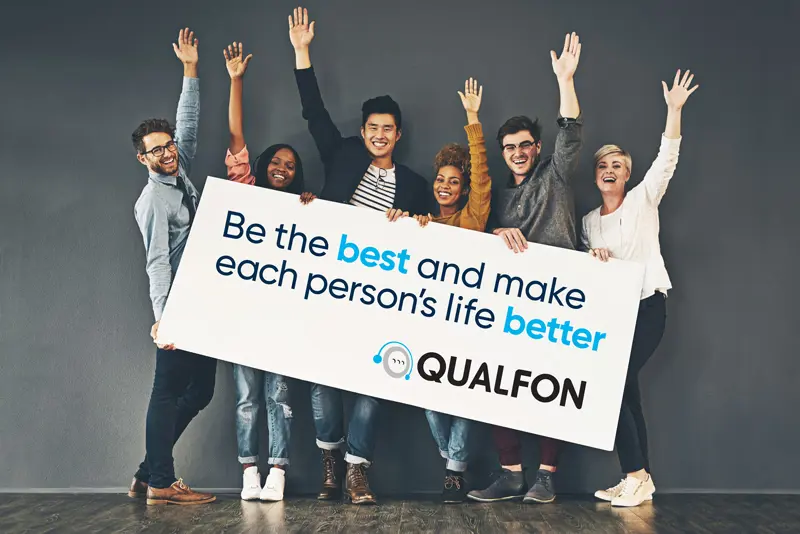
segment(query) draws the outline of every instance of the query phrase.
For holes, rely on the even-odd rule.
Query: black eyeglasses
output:
[[[142,152],[142,155],[151,154],[156,157],[161,157],[165,152],[165,150],[169,150],[171,152],[176,152],[176,146],[175,142],[171,140],[163,146],[158,146],[148,151]]]
[[[503,150],[506,152],[515,152],[518,146],[523,151],[530,150],[534,145],[534,143],[530,141],[524,141],[518,145],[510,144],[504,145]]]

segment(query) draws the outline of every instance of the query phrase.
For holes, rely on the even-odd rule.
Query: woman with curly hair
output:
[[[483,232],[489,216],[491,192],[491,179],[488,173],[485,142],[478,114],[482,97],[482,89],[474,79],[466,80],[464,93],[458,92],[467,115],[468,123],[465,127],[469,144],[469,151],[459,144],[448,144],[439,151],[434,160],[435,178],[433,184],[434,197],[437,204],[436,215],[414,217],[424,226],[430,221]],[[442,500],[446,503],[456,503],[465,501],[467,492],[463,475],[466,470],[468,457],[467,443],[471,421],[463,418],[426,410],[426,415],[434,438],[440,450],[441,456],[446,459],[446,470]]]

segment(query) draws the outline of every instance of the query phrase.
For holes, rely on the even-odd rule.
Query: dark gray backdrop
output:
[[[481,117],[490,140],[502,120],[514,114],[538,115],[545,121],[544,152],[552,149],[559,98],[547,51],[560,48],[566,31],[579,31],[584,46],[576,81],[587,137],[575,186],[579,217],[599,203],[591,172],[591,153],[603,143],[617,142],[633,153],[636,182],[655,156],[666,116],[660,81],[670,81],[676,68],[693,68],[701,87],[684,110],[684,138],[679,166],[661,209],[663,252],[674,284],[665,339],[642,375],[655,481],[661,490],[800,491],[800,443],[795,271],[798,263],[796,199],[800,190],[795,157],[798,83],[795,32],[800,16],[796,1],[766,1],[736,6],[731,1],[610,2],[478,1],[312,2],[308,6],[318,25],[312,56],[330,114],[347,135],[357,131],[361,101],[372,95],[390,93],[400,102],[407,122],[398,155],[428,177],[435,152],[447,141],[465,141],[464,114],[456,92],[471,75],[486,85]],[[231,40],[241,40],[254,55],[245,85],[246,135],[253,150],[278,141],[294,144],[304,157],[313,190],[321,190],[321,166],[300,114],[286,20],[293,5],[286,1],[31,2],[2,8],[0,249],[0,488],[7,490],[70,488],[119,488],[127,484],[143,452],[145,415],[155,359],[148,334],[152,321],[142,243],[131,209],[147,178],[137,161],[128,137],[140,120],[152,116],[174,117],[182,70],[170,47],[179,27],[189,25],[200,36],[202,109],[198,157],[192,179],[202,188],[206,174],[223,175],[229,81],[221,50]],[[392,404],[382,414],[372,481],[378,493],[438,491],[443,467],[420,410]],[[235,488],[241,481],[236,456],[231,365],[221,362],[215,399],[190,427],[176,449],[177,472],[196,487]],[[289,488],[296,492],[314,492],[320,475],[305,384],[295,389],[295,427]],[[561,491],[590,491],[614,481],[619,467],[613,454],[572,446],[565,454],[557,483]],[[476,436],[475,479],[483,480],[496,461],[483,426]],[[497,146],[488,143],[494,178],[506,178]],[[528,440],[528,458],[535,455],[535,441]]]

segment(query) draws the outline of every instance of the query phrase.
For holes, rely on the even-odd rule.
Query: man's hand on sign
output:
[[[493,231],[493,234],[501,237],[509,248],[516,253],[525,251],[528,247],[527,240],[519,228],[498,228]]]
[[[150,334],[153,340],[156,344],[158,348],[166,350],[176,350],[175,344],[158,344],[157,341],[158,330],[160,322],[159,319],[151,328],[151,332]]]
[[[403,210],[396,208],[388,209],[386,213],[387,219],[391,222],[395,222],[401,218],[409,216],[409,212],[404,212]]]

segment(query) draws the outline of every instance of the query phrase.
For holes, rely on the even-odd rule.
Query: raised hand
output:
[[[458,92],[465,110],[468,114],[472,113],[477,114],[481,106],[483,87],[478,85],[478,81],[472,78],[465,81],[465,85],[464,92]]]
[[[308,23],[308,10],[304,8],[299,7],[294,9],[293,15],[288,16],[289,28],[289,34],[291,43],[295,50],[307,49],[314,37],[314,30],[315,22]]]
[[[579,41],[579,36],[574,32],[566,35],[561,57],[557,57],[556,52],[552,50],[550,52],[553,70],[559,81],[571,80],[578,66],[581,48],[581,44]]]
[[[681,109],[689,97],[695,90],[699,88],[699,85],[690,88],[694,76],[688,69],[684,74],[682,80],[680,68],[676,74],[674,79],[672,88],[668,89],[666,82],[662,81],[662,85],[664,93],[665,100],[669,108],[677,110]]]
[[[187,28],[179,30],[178,44],[173,43],[173,48],[176,55],[181,62],[185,65],[197,65],[199,60],[198,53],[198,40],[194,36],[194,32]]]
[[[243,59],[243,49],[241,41],[238,43],[234,42],[225,49],[223,51],[226,62],[226,67],[231,79],[241,78],[245,74],[248,64],[252,57],[252,53]]]

